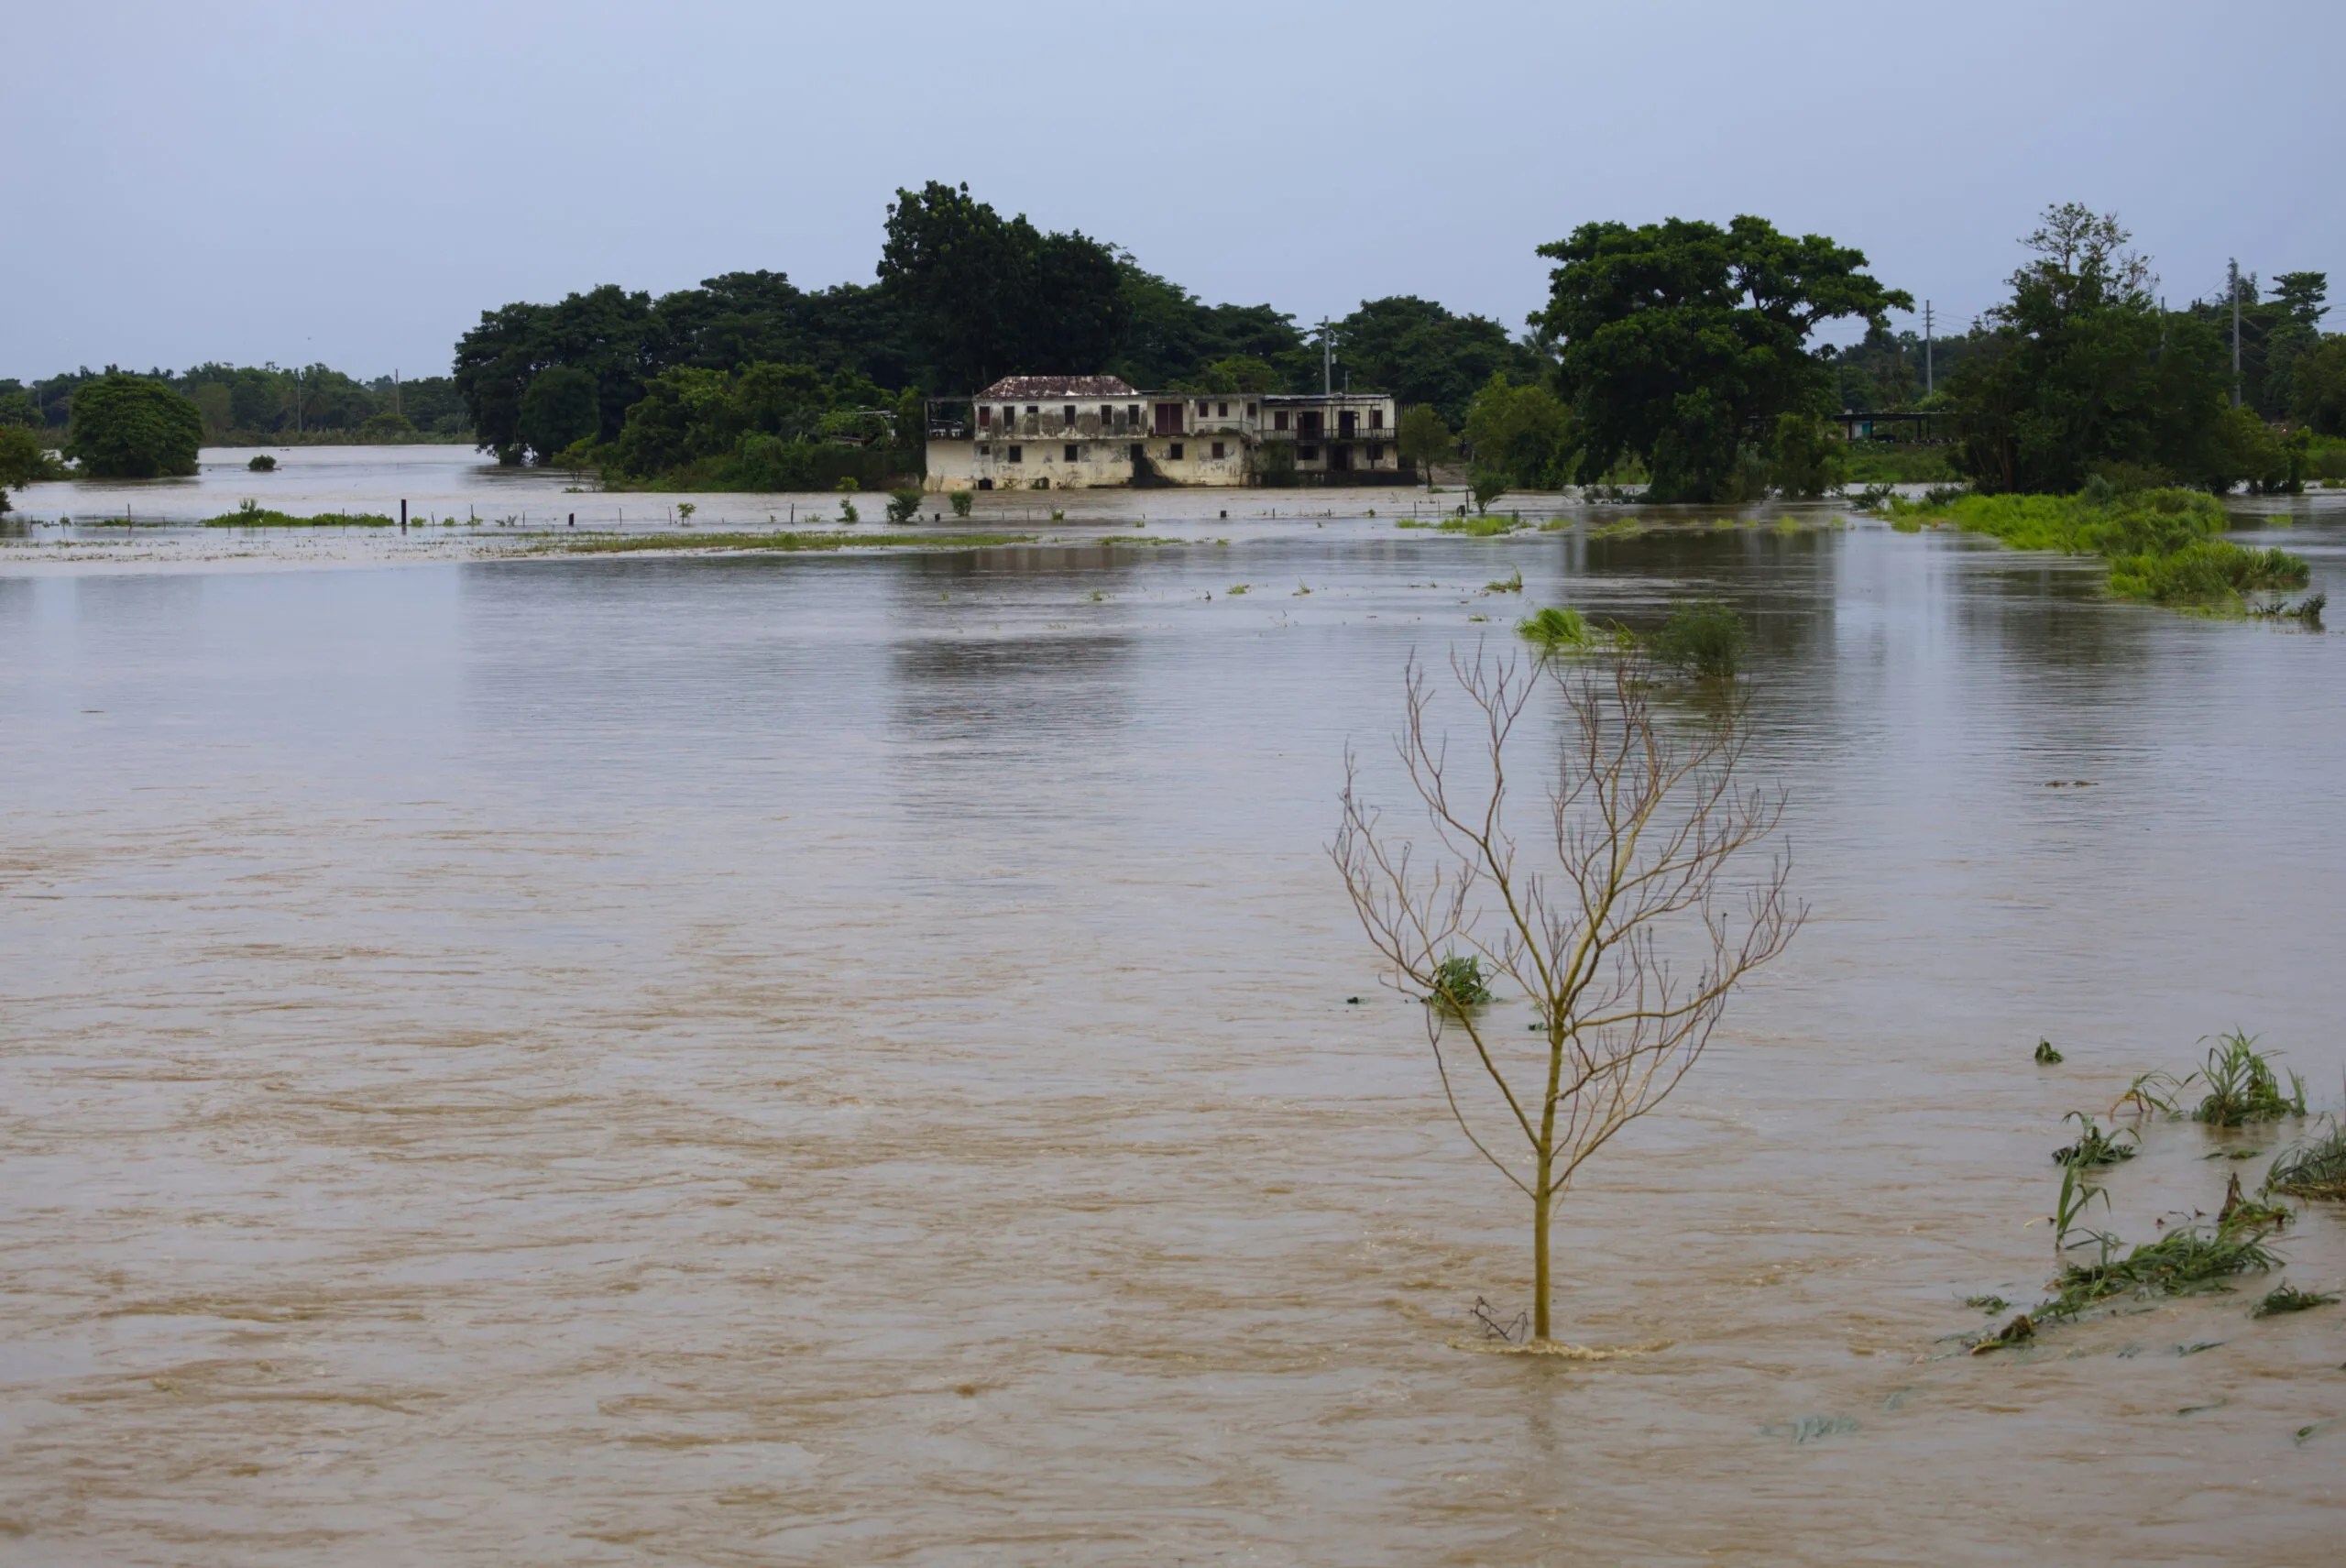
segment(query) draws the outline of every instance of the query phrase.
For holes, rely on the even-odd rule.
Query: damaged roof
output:
[[[1118,398],[1138,396],[1137,390],[1121,378],[1111,376],[1067,377],[1036,376],[1014,376],[1001,378],[977,395],[981,398],[1007,400],[1072,397],[1080,398]]]

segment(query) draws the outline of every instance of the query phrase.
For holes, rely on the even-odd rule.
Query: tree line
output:
[[[1832,416],[1843,410],[1926,409],[1943,412],[1949,466],[1980,490],[2068,492],[2083,485],[2294,488],[2309,472],[2314,440],[2346,436],[2346,335],[2322,333],[2327,275],[2294,270],[2169,310],[2120,220],[2073,203],[2048,208],[2001,302],[1934,349],[1938,386],[1926,397],[1918,380],[1921,342],[1889,323],[1913,301],[1872,275],[1865,254],[1825,236],[1789,236],[1760,218],[1584,224],[1539,251],[1551,264],[1548,299],[1518,332],[1411,295],[1368,301],[1332,328],[1344,378],[1398,398],[1403,454],[1422,466],[1467,462],[1478,493],[1635,480],[1657,502],[1825,494],[1849,472]],[[776,271],[735,272],[660,297],[608,284],[548,304],[518,302],[487,313],[457,343],[452,377],[362,384],[319,366],[298,372],[212,365],[140,378],[83,371],[30,386],[0,382],[0,422],[42,433],[95,473],[188,471],[188,432],[215,442],[230,432],[466,433],[502,461],[594,466],[619,481],[773,490],[882,479],[919,463],[922,393],[968,394],[1003,373],[1112,373],[1152,390],[1256,392],[1317,389],[1321,345],[1274,305],[1208,304],[1104,241],[1004,216],[961,187],[931,182],[889,204],[873,282],[805,291]],[[76,430],[89,412],[171,444],[159,453]],[[119,384],[140,379],[187,406],[169,418]],[[1836,323],[1863,328],[1846,346],[1818,341]]]

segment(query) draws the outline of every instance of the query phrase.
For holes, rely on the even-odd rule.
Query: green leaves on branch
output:
[[[67,454],[78,460],[84,474],[104,478],[147,478],[195,474],[203,431],[202,415],[193,401],[156,379],[114,372],[83,384],[73,394]]]

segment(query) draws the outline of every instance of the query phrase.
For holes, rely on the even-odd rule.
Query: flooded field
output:
[[[2196,1066],[2201,1036],[2244,1027],[2340,1107],[2346,639],[2101,602],[2091,566],[1805,513],[1602,535],[1620,508],[1497,540],[1406,531],[1357,496],[1273,521],[1266,494],[1186,495],[1156,548],[1072,540],[970,553],[417,562],[378,539],[305,571],[299,541],[220,560],[195,536],[175,569],[42,559],[39,530],[0,561],[0,1563],[1180,1563],[1315,1564],[2332,1563],[2346,1525],[2346,1306],[2253,1321],[2267,1279],[2059,1327],[2017,1354],[1963,1355],[1980,1293],[2033,1302],[2046,1278],[2063,1112],[2106,1109],[2139,1071]],[[1527,1215],[1445,1117],[1416,1006],[1385,992],[1325,850],[1349,741],[1387,796],[1403,660],[1492,637],[1542,603],[1646,620],[1685,593],[1719,594],[1752,617],[1759,773],[1785,784],[1807,930],[1740,1002],[1682,1094],[1592,1167],[1558,1223],[1560,1332],[1634,1354],[1595,1362],[1478,1354],[1477,1296],[1511,1314],[1528,1295]],[[2154,1124],[2095,1221],[2137,1242],[2218,1200],[2292,1135]],[[444,453],[346,486],[455,499],[477,484],[534,513],[574,499]],[[2346,584],[2346,510],[2308,500],[2273,521],[2336,601]],[[2285,1234],[2292,1282],[2346,1285],[2346,1215],[2331,1204]]]

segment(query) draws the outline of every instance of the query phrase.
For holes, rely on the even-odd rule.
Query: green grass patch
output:
[[[210,528],[391,527],[397,524],[397,519],[383,514],[326,513],[311,516],[299,516],[270,509],[262,508],[248,500],[236,511],[205,520],[203,526]]]
[[[2103,1302],[2121,1297],[2170,1297],[2231,1288],[2230,1282],[2241,1275],[2280,1267],[2282,1257],[2264,1245],[2267,1231],[2255,1225],[2220,1224],[2214,1227],[2181,1227],[2154,1242],[2133,1247],[2122,1257],[2066,1266],[2055,1282],[2055,1296],[2032,1314],[2041,1321],[2071,1319]]]
[[[729,532],[613,536],[563,541],[542,547],[546,554],[586,554],[675,551],[828,552],[851,548],[975,549],[1033,542],[1034,535],[985,533],[921,536],[881,535],[839,532]]]
[[[2218,537],[2227,527],[2227,517],[2213,497],[2178,488],[2113,493],[2108,497],[1974,494],[1886,503],[1892,525],[1905,532],[1924,522],[1949,521],[1965,531],[1992,536],[2012,548],[2103,557],[2110,563],[2109,591],[2115,597],[2170,606],[2240,609],[2247,594],[2303,587],[2310,576],[2307,562],[2284,551],[2249,549]]]
[[[2253,1316],[2261,1318],[2297,1312],[2336,1303],[2340,1299],[2337,1295],[2302,1289],[2291,1285],[2284,1284],[2268,1292],[2253,1310]]]
[[[1847,481],[1858,485],[1934,483],[1951,481],[1957,477],[1949,462],[1949,447],[1862,440],[1847,444],[1845,449],[1847,461]]]

